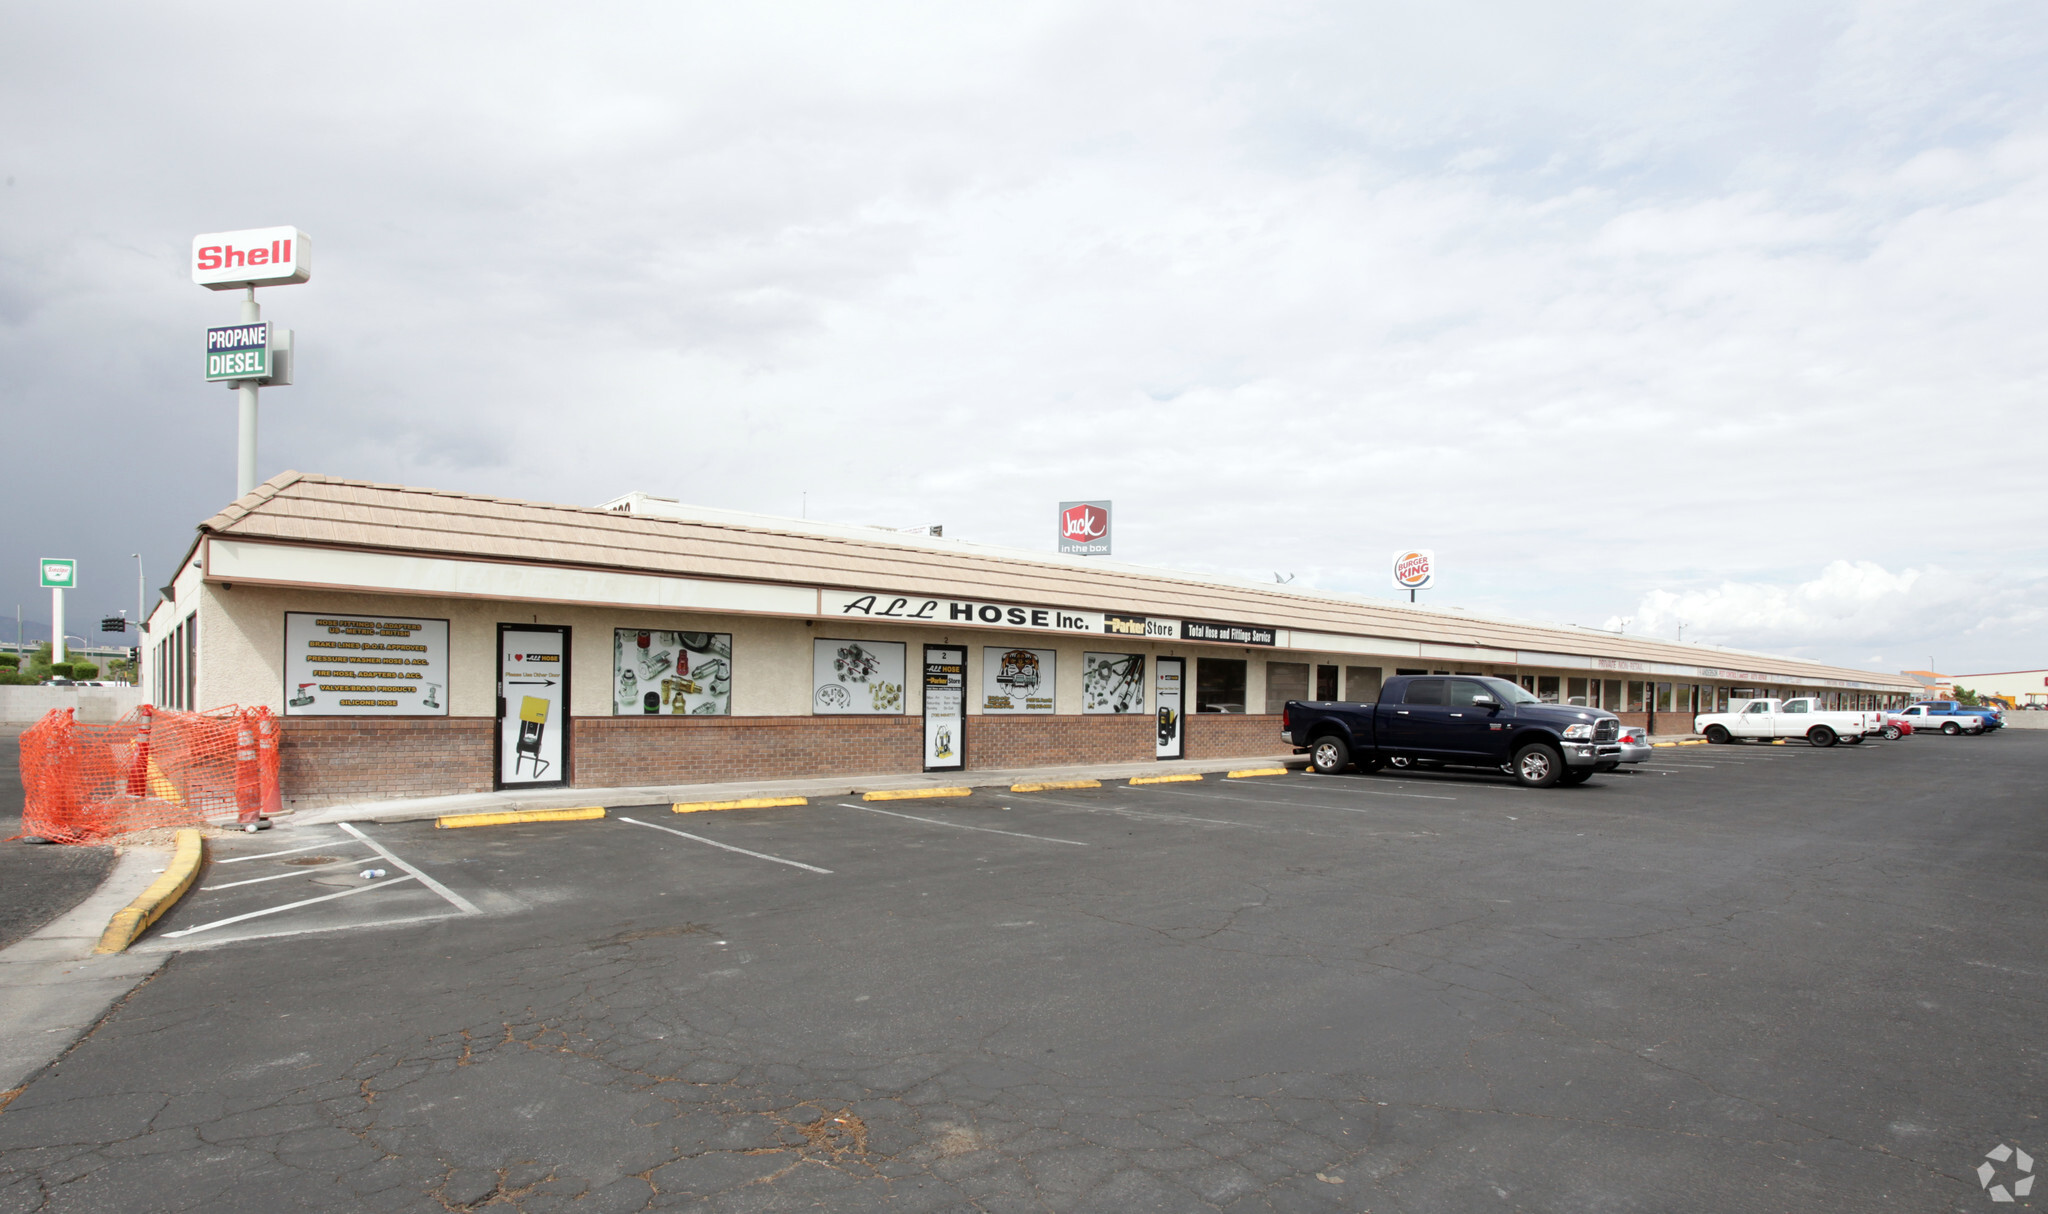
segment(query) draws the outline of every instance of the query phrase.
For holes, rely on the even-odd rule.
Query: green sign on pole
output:
[[[44,558],[40,562],[42,588],[63,589],[76,588],[76,560],[68,558]]]

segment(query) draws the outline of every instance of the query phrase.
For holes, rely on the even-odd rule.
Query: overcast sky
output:
[[[267,318],[298,332],[298,384],[264,392],[261,466],[588,505],[634,489],[708,505],[849,522],[945,525],[948,535],[1050,550],[1058,499],[1113,498],[1118,559],[1387,595],[1396,547],[1434,547],[1443,570],[1431,603],[1711,641],[1885,669],[1995,670],[2048,665],[2041,413],[2048,365],[2048,9],[2020,3],[1429,3],[1400,4],[734,5],[7,5],[0,33],[0,373],[8,435],[0,611],[47,619],[35,557],[80,558],[67,632],[134,602],[136,550],[154,587],[234,486],[234,396],[200,382],[202,328],[238,319],[236,299],[191,285],[186,260],[194,233],[290,223],[314,239],[313,281],[260,292]]]

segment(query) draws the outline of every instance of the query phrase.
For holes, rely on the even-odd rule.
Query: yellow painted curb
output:
[[[1129,785],[1137,785],[1156,784],[1182,782],[1200,782],[1204,777],[1198,773],[1182,773],[1167,775],[1134,777],[1128,780]]]
[[[1052,790],[1098,788],[1102,786],[1101,781],[1093,779],[1079,779],[1075,780],[1035,782],[1013,784],[1009,790],[1015,793],[1022,793]]]
[[[1655,742],[1650,745],[1656,748],[1674,747],[1680,743],[1674,742]]]
[[[1271,768],[1245,769],[1226,772],[1226,777],[1234,779],[1288,774],[1288,769],[1284,767],[1275,767]]]
[[[721,801],[710,801],[672,804],[672,809],[675,814],[724,810],[766,808],[808,805],[808,799],[804,797],[783,797],[779,798],[751,798]]]
[[[958,797],[971,795],[973,789],[966,787],[946,787],[872,791],[863,794],[863,801],[880,801],[910,799]]]
[[[1697,739],[1695,740],[1686,740],[1678,742],[1677,745],[1684,746],[1690,746],[1709,745],[1708,741],[1704,739]]]
[[[607,810],[600,806],[561,809],[492,812],[445,816],[436,819],[435,828],[461,828],[539,822],[579,821],[605,818]]]
[[[195,880],[204,856],[203,838],[197,829],[181,829],[176,834],[174,852],[162,875],[129,905],[113,916],[94,950],[95,954],[121,953],[182,896]]]
[[[1786,739],[1775,739],[1769,744],[1776,745],[1786,745]]]

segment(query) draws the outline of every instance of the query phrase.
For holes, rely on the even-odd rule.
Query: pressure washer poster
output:
[[[988,646],[984,651],[983,714],[1053,713],[1055,709],[1055,680],[1056,650]]]
[[[1143,712],[1145,703],[1145,654],[1083,653],[1083,712],[1092,714]]]
[[[732,637],[727,634],[621,628],[615,630],[614,715],[731,715]]]
[[[288,612],[285,616],[285,716],[448,716],[448,620]]]
[[[815,639],[814,644],[814,672],[813,713],[820,715],[891,715],[904,713],[906,644],[897,642]]]

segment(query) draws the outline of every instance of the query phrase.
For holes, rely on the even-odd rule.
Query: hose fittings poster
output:
[[[814,639],[813,713],[821,715],[891,715],[904,713],[906,646],[903,642]]]
[[[303,716],[448,716],[448,620],[289,612],[285,614],[285,715]]]
[[[983,702],[983,714],[1041,713],[1049,714],[1055,711],[1056,650],[988,646],[984,651]]]
[[[730,715],[732,638],[726,634],[620,628],[615,630],[614,715]]]
[[[1088,714],[1143,712],[1145,703],[1145,655],[1136,654],[1087,652],[1083,654],[1083,712]]]

